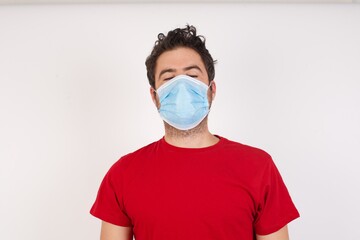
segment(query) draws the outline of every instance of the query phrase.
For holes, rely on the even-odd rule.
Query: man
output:
[[[97,198],[90,213],[102,220],[101,240],[129,240],[134,236],[136,240],[212,239],[221,240],[288,240],[287,224],[299,216],[279,173],[270,156],[262,150],[231,141],[223,137],[211,134],[207,124],[208,114],[216,93],[216,85],[214,81],[214,61],[205,46],[205,38],[197,35],[195,27],[187,26],[182,29],[178,28],[165,35],[160,33],[150,56],[146,59],[147,75],[149,80],[151,97],[164,122],[165,136],[161,139],[123,157],[113,165],[104,178],[99,190]]]

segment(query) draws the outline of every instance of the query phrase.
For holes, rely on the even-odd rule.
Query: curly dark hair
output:
[[[151,53],[146,59],[145,63],[147,70],[147,75],[149,83],[155,89],[155,69],[157,60],[161,54],[167,51],[175,49],[179,47],[186,47],[190,48],[194,50],[200,55],[202,60],[204,63],[210,82],[214,79],[215,75],[215,70],[214,66],[215,62],[209,52],[205,46],[205,37],[196,34],[196,27],[187,24],[185,28],[177,28],[173,30],[169,31],[167,35],[165,35],[162,33],[158,34],[158,39],[155,44]]]

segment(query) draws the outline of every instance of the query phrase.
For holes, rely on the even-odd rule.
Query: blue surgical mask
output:
[[[198,80],[186,75],[178,75],[164,84],[156,90],[159,97],[160,107],[158,110],[160,115],[163,120],[172,126],[180,130],[188,130],[197,126],[208,114],[210,109],[207,94],[209,86]]]

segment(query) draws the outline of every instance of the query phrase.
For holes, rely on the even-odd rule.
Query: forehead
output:
[[[157,59],[155,71],[155,78],[157,78],[160,72],[165,69],[169,68],[177,70],[180,70],[185,68],[191,65],[196,65],[205,71],[205,66],[202,60],[200,55],[194,50],[190,48],[183,47],[179,47],[172,50],[166,51],[160,55],[158,59]]]

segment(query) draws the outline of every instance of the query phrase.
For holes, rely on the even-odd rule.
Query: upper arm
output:
[[[132,240],[133,238],[132,228],[130,227],[125,227],[119,226],[103,221],[102,222],[101,231],[101,235],[100,239],[103,240]]]
[[[268,235],[256,235],[256,239],[259,240],[289,240],[288,230],[287,226],[284,226],[284,227],[277,231]]]

